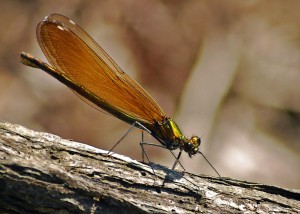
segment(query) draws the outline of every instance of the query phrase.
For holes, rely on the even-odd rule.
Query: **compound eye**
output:
[[[191,137],[191,141],[197,148],[201,143],[201,139],[197,136],[193,136]]]

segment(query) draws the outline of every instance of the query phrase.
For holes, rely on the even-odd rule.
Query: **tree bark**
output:
[[[269,185],[255,183],[227,178],[218,178],[207,176],[190,174],[186,172],[174,171],[156,164],[147,165],[118,154],[107,155],[107,151],[69,140],[66,140],[52,134],[33,131],[21,126],[0,121],[0,213],[7,213],[213,213],[217,212],[228,213],[300,213],[300,191],[286,189]]]

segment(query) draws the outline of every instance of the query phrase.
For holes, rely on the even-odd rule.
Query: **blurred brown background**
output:
[[[0,29],[0,119],[23,125],[36,130],[49,132],[104,149],[110,149],[129,127],[124,122],[95,110],[79,99],[63,85],[42,71],[20,65],[18,53],[25,51],[45,60],[34,35],[36,26],[46,15],[56,12],[67,16],[84,28],[109,54],[119,65],[125,71],[140,83],[158,102],[167,114],[174,118],[185,134],[189,137],[194,134],[202,137],[202,151],[223,176],[260,182],[292,188],[300,188],[300,57],[300,1],[254,1],[240,1],[160,0],[79,1],[31,1],[1,0]],[[114,151],[141,160],[141,155],[139,145],[140,131],[136,130]],[[185,154],[182,162],[188,171],[195,173],[216,175],[200,155],[190,159]],[[174,161],[169,152],[156,148],[148,148],[151,161],[172,167]],[[149,135],[146,141],[155,141]]]

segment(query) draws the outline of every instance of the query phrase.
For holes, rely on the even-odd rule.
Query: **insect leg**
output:
[[[198,151],[199,155],[200,153],[206,161],[212,168],[217,174],[220,178],[222,177],[212,164],[211,164],[204,154],[202,152]]]
[[[140,145],[142,149],[142,152],[145,153],[147,161],[150,163],[149,159],[146,153],[144,146],[145,145],[153,146],[165,149],[170,151],[170,152],[176,160],[172,168],[173,171],[178,163],[179,163],[179,164],[182,168],[185,172],[186,171],[182,164],[179,160],[180,156],[181,156],[181,152],[176,156],[173,151],[168,149],[166,146],[158,144],[152,143],[148,143],[143,141],[139,143],[141,144]],[[143,160],[144,162],[144,159]]]
[[[136,127],[148,132],[149,133],[151,134],[150,130],[149,130],[144,126],[138,122],[136,121],[135,121],[126,132],[118,141],[108,152],[107,154],[109,155],[114,148],[129,134],[132,130],[132,129]]]
[[[183,167],[179,161],[179,159],[182,153],[182,151],[181,149],[177,157],[176,158],[176,159],[173,165],[172,170],[174,170],[177,164],[180,163],[181,166]],[[185,170],[184,167],[183,169]]]

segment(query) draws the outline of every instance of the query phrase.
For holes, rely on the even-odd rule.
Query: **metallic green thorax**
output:
[[[191,137],[191,139],[189,139],[183,135],[179,128],[172,118],[166,117],[161,121],[159,121],[155,123],[152,127],[149,127],[149,130],[151,130],[151,135],[157,139],[160,143],[164,145],[167,149],[174,150],[178,148],[185,151],[186,152],[191,156],[197,153],[199,149],[200,143],[200,138],[196,136]]]

